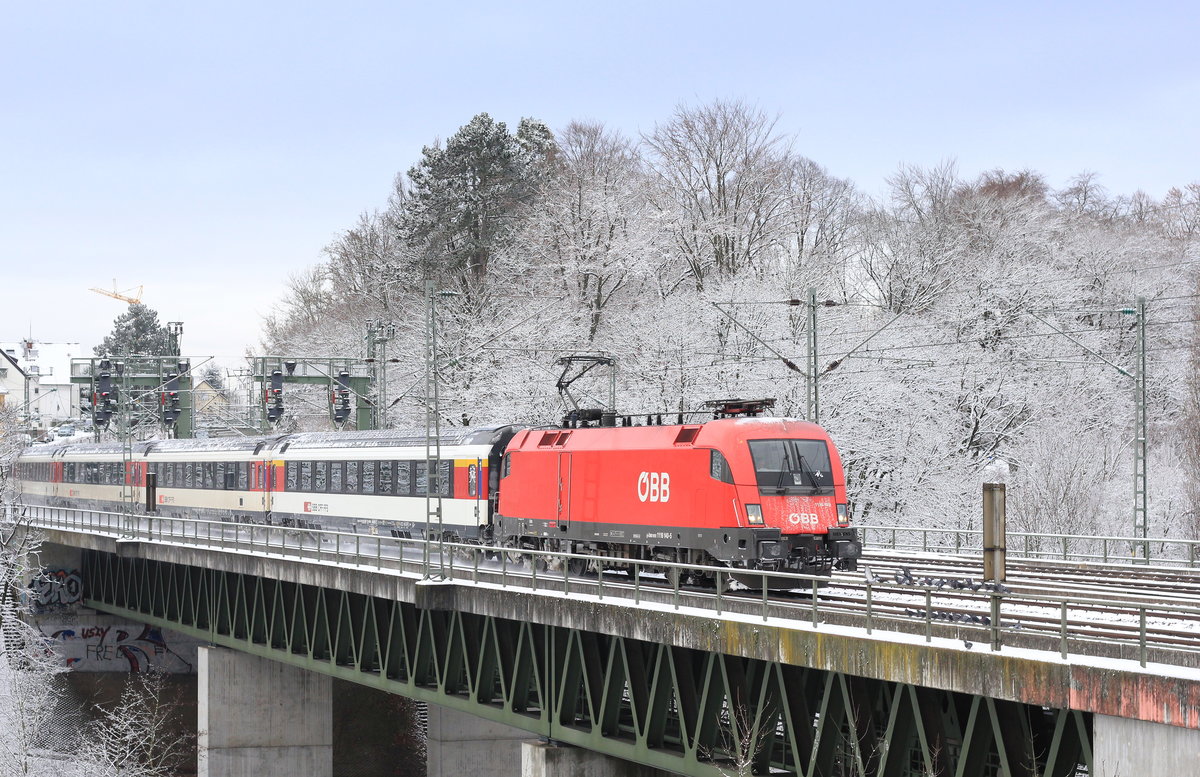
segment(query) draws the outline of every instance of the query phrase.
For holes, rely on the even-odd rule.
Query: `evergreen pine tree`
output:
[[[171,339],[168,330],[160,324],[156,311],[140,303],[130,304],[127,311],[115,319],[112,333],[99,345],[94,348],[95,355],[147,355],[156,356],[171,355],[170,343]]]
[[[552,133],[539,121],[523,119],[517,137],[509,133],[506,125],[481,112],[444,144],[424,147],[420,162],[409,171],[411,194],[402,223],[403,236],[425,254],[430,270],[436,275],[451,275],[468,288],[486,277],[491,255],[512,230],[514,210],[531,196],[538,170],[543,168],[553,146]]]

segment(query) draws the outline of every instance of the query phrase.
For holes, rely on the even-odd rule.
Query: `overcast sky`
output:
[[[928,166],[952,158],[966,177],[994,168],[1039,170],[1056,187],[1082,171],[1096,171],[1111,192],[1162,195],[1172,186],[1200,180],[1200,12],[1194,2],[689,2],[503,3],[426,2],[210,3],[6,2],[0,6],[0,341],[22,336],[95,345],[125,304],[88,291],[89,286],[145,286],[144,299],[163,319],[185,321],[184,350],[191,355],[237,356],[258,342],[262,316],[278,298],[286,275],[320,260],[322,247],[364,211],[384,205],[394,175],[415,163],[422,145],[451,134],[481,110],[513,125],[531,115],[558,129],[571,119],[597,119],[631,134],[649,130],[679,103],[739,97],[776,113],[800,152],[877,196],[900,163]]]

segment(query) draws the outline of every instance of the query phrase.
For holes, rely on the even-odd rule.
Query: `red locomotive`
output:
[[[734,417],[689,424],[520,430],[508,445],[503,460],[494,524],[495,539],[512,546],[560,550],[616,559],[654,560],[746,569],[827,574],[833,566],[853,571],[861,552],[856,530],[849,527],[845,482],[838,452],[824,429],[808,422],[768,417]],[[761,584],[760,575],[746,575],[743,582]]]

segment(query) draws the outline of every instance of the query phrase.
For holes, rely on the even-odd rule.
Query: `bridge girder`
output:
[[[990,777],[998,774],[1067,777],[1091,765],[1091,715],[930,688],[569,628],[449,610],[419,608],[411,603],[295,582],[89,550],[82,557],[86,605],[177,631],[224,646],[494,720],[541,736],[674,772],[702,777],[733,774],[786,774],[808,777],[843,775]]]

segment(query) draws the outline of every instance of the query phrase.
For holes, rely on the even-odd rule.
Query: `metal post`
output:
[[[440,473],[440,427],[439,382],[437,366],[436,301],[435,281],[427,280],[425,286],[427,299],[426,344],[426,453],[425,457],[426,475],[426,506],[427,526],[430,518],[436,517],[439,548],[439,574],[444,578],[444,540],[442,498],[442,487]],[[426,578],[430,577],[430,537],[426,530],[424,550],[424,570]]]
[[[807,419],[813,423],[819,423],[819,400],[818,377],[819,373],[817,343],[817,314],[816,291],[815,287],[811,287],[808,291],[808,301],[807,354],[806,377],[807,395],[806,399]]]
[[[1137,348],[1134,373],[1135,434],[1134,460],[1134,535],[1140,540],[1142,558],[1148,561],[1149,557],[1148,532],[1148,509],[1147,436],[1148,429],[1146,401],[1146,348],[1145,337],[1146,315],[1146,297],[1138,297],[1136,309],[1136,330]]]
[[[1005,580],[1006,552],[1006,488],[1004,483],[983,483],[983,546],[984,576],[986,580],[1001,581]]]

